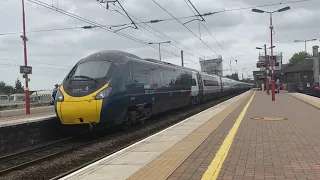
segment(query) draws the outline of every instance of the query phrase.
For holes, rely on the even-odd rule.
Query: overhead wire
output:
[[[182,44],[177,41],[166,35],[160,31],[147,24],[144,24],[147,26],[160,34],[161,34],[169,39],[186,48],[200,55],[201,57],[201,54]],[[165,41],[167,40],[151,31],[144,27],[139,24],[139,26],[151,33],[158,37],[159,38]],[[191,60],[185,58],[183,58],[187,61],[191,62],[195,64],[199,64]],[[141,22],[141,20],[129,13],[127,13],[131,16]],[[172,45],[179,49],[180,49],[180,48],[174,45],[174,44],[170,44]],[[193,54],[187,52],[189,55],[194,56]],[[124,16],[121,12],[120,14],[122,14]],[[116,5],[115,7],[117,7]]]
[[[27,0],[30,2],[38,5],[55,11],[60,13],[87,23],[92,25],[97,26],[97,27],[110,32],[126,38],[137,42],[153,48],[155,49],[159,49],[155,46],[150,45],[146,42],[129,35],[125,34],[126,33],[116,32],[114,31],[109,28],[105,27],[105,26],[90,20],[74,14],[64,10],[56,7],[52,7],[52,6],[48,4],[38,0]],[[174,56],[179,57],[181,57],[180,56],[169,51],[162,49],[160,49],[161,51]]]
[[[35,30],[27,31],[27,33],[31,33],[44,32],[56,31],[67,30],[82,28],[84,27],[69,27],[67,28],[59,28],[51,29]],[[21,34],[23,32],[8,32],[6,33],[0,33],[0,36],[3,35],[17,34]]]
[[[201,39],[201,28],[200,24],[201,26],[200,21],[203,21],[198,17],[196,17],[198,18],[193,20],[198,20],[199,22],[199,33]],[[184,0],[186,4],[187,4],[189,8],[193,13],[195,15],[197,14],[193,11],[195,10],[191,8],[188,3],[187,0]],[[192,21],[190,21],[186,23],[184,24],[186,24],[190,22]]]
[[[177,21],[182,25],[190,32],[196,37],[206,46],[213,52],[218,55],[219,54],[215,51],[200,38],[192,31],[180,21],[174,16],[163,7],[154,0],[152,0],[156,5],[157,3],[157,5],[171,16],[177,20],[175,21]]]
[[[204,21],[199,19],[199,24],[200,22],[210,35],[217,43],[230,58],[231,59],[232,57],[219,42],[212,34],[210,31],[203,22]],[[187,5],[192,12],[196,15],[196,13],[192,10],[195,10],[199,15],[199,16],[201,15],[194,5],[192,3],[190,0],[188,0],[188,3],[187,0],[184,0]],[[224,61],[225,63],[229,65],[232,70],[231,63],[230,64]],[[188,4],[190,3],[192,6],[192,7]],[[202,19],[202,16],[201,17]]]
[[[180,43],[167,35],[163,33],[155,28],[154,28],[146,23],[142,23],[145,25],[157,32],[162,35],[178,44],[195,53],[201,56],[201,54],[199,52],[195,51],[192,49]],[[142,21],[136,17],[131,14],[128,13],[128,14],[136,19],[141,22],[144,22]],[[189,54],[193,56],[195,55]],[[140,22],[139,24],[141,24]]]
[[[311,0],[293,0],[295,1],[291,1],[280,3],[275,3],[262,5],[245,7],[239,8],[227,9],[219,11],[213,12],[209,12],[201,14],[201,16],[210,16],[215,14],[220,13],[243,10],[255,8],[272,6],[276,6],[284,4],[292,4],[310,1],[313,1]],[[139,23],[134,23],[137,24],[152,24],[161,22],[170,21],[178,19],[186,19],[190,18],[199,17],[199,15],[190,15],[192,16],[176,17],[177,18],[158,19],[146,21],[143,21]],[[46,31],[67,30],[81,28],[83,27],[74,27],[72,28],[66,28],[54,29],[50,29],[31,31],[27,31],[27,33],[39,32]],[[133,23],[125,23],[127,24],[109,25],[102,25],[105,27],[117,27],[130,25]],[[23,33],[21,32],[8,32],[6,33],[0,33],[0,35],[5,35],[16,34]]]
[[[59,68],[61,69],[57,68],[53,68],[45,67],[35,66],[34,68],[48,69],[57,70],[65,70],[69,71],[71,69],[63,69]],[[14,64],[0,63],[0,65],[9,66],[19,66],[21,65]]]
[[[73,67],[74,66],[59,65],[55,64],[45,63],[34,61],[29,61],[31,60],[27,61],[30,62],[32,64],[38,64],[52,66],[57,66],[69,68]],[[20,62],[17,60],[4,58],[0,58],[0,61],[5,61]]]

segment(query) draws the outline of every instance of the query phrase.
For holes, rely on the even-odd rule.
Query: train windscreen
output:
[[[107,78],[108,73],[112,63],[108,61],[86,61],[77,65],[76,69],[74,71],[70,77],[70,79],[79,78],[90,79],[88,80],[93,79],[95,80],[103,78],[103,79]]]

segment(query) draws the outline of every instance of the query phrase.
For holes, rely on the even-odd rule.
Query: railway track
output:
[[[0,176],[32,165],[58,156],[64,153],[66,153],[88,145],[97,141],[108,135],[104,132],[86,132],[76,136],[70,137],[48,144],[37,147],[20,152],[0,157]]]

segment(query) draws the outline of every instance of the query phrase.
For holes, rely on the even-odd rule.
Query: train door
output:
[[[197,76],[198,83],[199,89],[199,93],[198,91],[199,97],[198,95],[199,99],[199,102],[202,103],[203,101],[203,83],[202,78],[200,73],[198,71]]]
[[[192,74],[192,85],[191,89],[192,93],[192,97],[194,97],[198,96],[199,92],[199,88],[197,76],[196,72],[193,71]]]
[[[223,94],[223,84],[224,84],[221,77],[219,77],[220,91],[218,97],[220,98]]]
[[[199,102],[199,83],[197,75],[197,72],[193,71],[192,72],[192,84],[191,88],[192,102],[194,104],[198,104]]]

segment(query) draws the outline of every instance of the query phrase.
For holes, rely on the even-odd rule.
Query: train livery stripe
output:
[[[102,87],[98,90],[86,96],[80,97],[73,97],[68,95],[65,91],[62,85],[60,89],[64,97],[64,101],[62,102],[58,102],[57,105],[57,112],[60,119],[63,124],[69,124],[90,123],[99,123],[100,121],[100,115],[102,111],[102,106],[103,100],[95,100],[94,97],[102,90],[108,87],[108,83]]]

